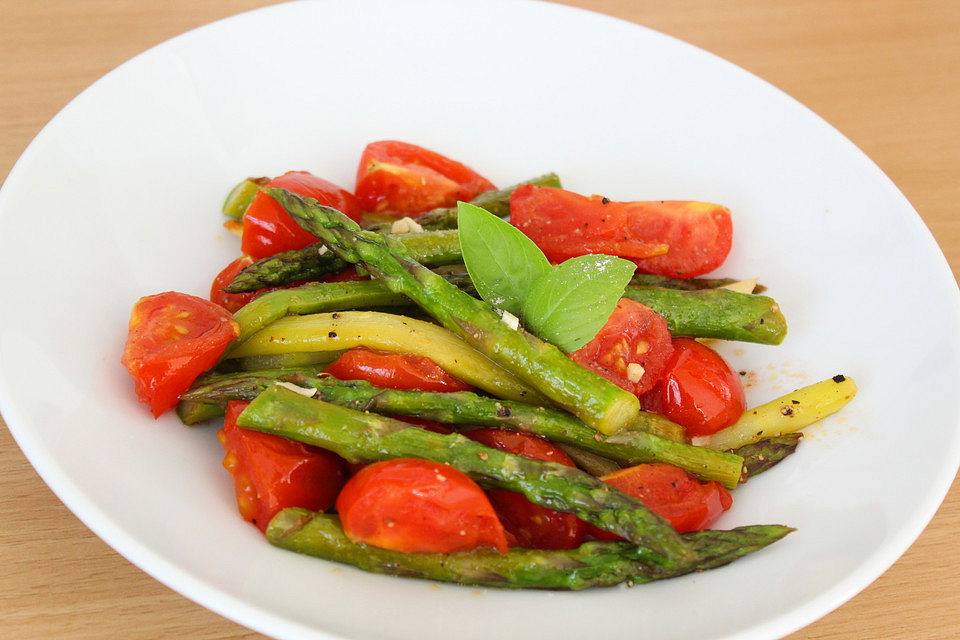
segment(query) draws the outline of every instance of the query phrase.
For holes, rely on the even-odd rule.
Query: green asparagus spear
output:
[[[646,411],[641,411],[637,420],[626,429],[631,430],[642,431],[670,441],[687,444],[689,440],[683,427],[654,413]]]
[[[743,461],[739,456],[675,442],[641,431],[625,429],[611,436],[602,436],[567,413],[532,405],[483,397],[467,392],[445,393],[382,389],[364,381],[341,381],[331,376],[318,377],[319,368],[303,368],[201,377],[181,400],[225,406],[229,400],[253,400],[258,394],[278,381],[292,382],[302,387],[316,389],[320,400],[341,406],[388,415],[421,417],[450,425],[470,425],[504,428],[536,435],[629,465],[653,462],[663,462],[675,465],[705,480],[716,480],[729,489],[735,488],[741,478]],[[642,411],[642,416],[655,423],[667,419]]]
[[[223,407],[218,405],[194,400],[182,400],[175,406],[176,414],[183,424],[190,426],[207,420],[223,416],[225,412]]]
[[[282,189],[267,189],[270,193],[300,225],[321,239],[344,260],[362,265],[393,291],[407,295],[442,324],[495,362],[592,427],[603,433],[613,433],[632,423],[639,413],[639,403],[636,397],[570,359],[557,348],[521,330],[510,329],[486,303],[471,297],[414,260],[400,256],[394,248],[395,240],[359,228],[357,224],[339,212]]]
[[[610,459],[574,445],[558,443],[559,448],[570,457],[577,466],[594,476],[600,477],[620,470],[625,466]]]
[[[314,351],[310,352],[271,354],[232,359],[221,362],[217,368],[225,373],[238,372],[249,372],[267,370],[325,366],[336,360],[345,351]]]
[[[646,305],[664,317],[673,335],[701,338],[713,338],[769,344],[780,344],[786,335],[787,329],[785,319],[775,301],[768,297],[742,293],[721,289],[686,291],[665,288],[627,286],[624,296]]]
[[[313,282],[291,288],[272,291],[259,296],[237,311],[234,316],[241,329],[240,335],[230,346],[228,353],[265,326],[288,315],[299,315],[333,311],[395,307],[416,307],[408,297],[391,291],[381,281],[367,281],[323,283]],[[436,271],[444,278],[462,289],[474,291],[472,283],[465,271],[450,270],[440,267]]]
[[[797,447],[802,439],[802,432],[797,432],[763,440],[740,447],[732,452],[744,458],[744,467],[747,473],[747,480],[768,470],[796,451]]]
[[[531,184],[536,186],[561,187],[560,181],[556,173],[548,173],[522,182],[503,189],[486,191],[477,195],[470,203],[480,207],[501,218],[506,218],[510,212],[510,198],[514,190],[521,184]],[[457,228],[458,217],[458,211],[456,206],[448,208],[438,208],[420,215],[416,218],[416,222],[424,228],[432,230]],[[368,230],[376,231],[382,233],[389,233],[391,226],[388,222],[367,226]]]
[[[329,251],[322,253],[323,245],[318,243],[304,248],[282,252],[259,260],[242,270],[223,290],[228,293],[240,293],[259,290],[263,288],[281,286],[300,280],[312,280],[324,275],[344,270],[350,265]]]
[[[331,253],[320,254],[322,244],[318,243],[301,249],[279,253],[256,262],[245,269],[224,289],[229,293],[240,293],[268,287],[284,285],[297,280],[307,280],[345,269],[349,265]],[[430,246],[436,237],[426,233],[402,234],[396,237],[408,236],[412,244],[419,245],[414,251],[414,257],[420,248],[436,251],[420,262],[436,266],[457,264],[463,262],[459,252],[459,239],[454,248],[447,238],[440,237],[434,246]],[[738,281],[732,278],[714,279],[695,279],[682,280],[647,274],[638,274],[631,279],[631,286],[655,287],[691,291],[719,288]],[[752,293],[760,293],[766,288],[758,284]]]
[[[573,513],[587,522],[637,544],[645,544],[656,554],[660,555],[665,566],[673,567],[693,560],[694,554],[669,523],[646,508],[642,503],[576,468],[550,462],[542,462],[484,446],[456,433],[445,435],[428,431],[394,419],[349,409],[306,397],[286,388],[274,385],[259,395],[238,417],[239,426],[289,438],[331,450],[350,461],[414,457],[451,465],[484,486],[520,492],[532,502],[557,511]]]
[[[278,513],[271,521],[266,532],[267,540],[277,547],[354,566],[370,572],[470,585],[504,588],[579,589],[628,583],[642,583],[719,567],[767,546],[787,535],[792,529],[777,525],[743,527],[729,531],[706,531],[686,534],[682,537],[692,546],[699,559],[683,568],[665,569],[650,561],[648,549],[622,542],[588,542],[576,549],[556,551],[514,548],[503,554],[489,549],[447,554],[403,553],[351,542],[345,534],[337,516],[311,512],[304,509],[288,508]]]
[[[304,248],[276,254],[253,263],[238,274],[224,290],[228,293],[239,293],[288,284],[295,281],[315,279],[325,274],[340,271],[348,267],[348,263],[338,258],[336,254],[327,250],[321,242]],[[438,266],[462,262],[458,232],[454,229],[428,232],[400,234],[388,237],[395,239],[408,253],[409,257],[429,266]]]
[[[274,291],[261,295],[245,305],[234,314],[234,320],[240,325],[240,334],[228,349],[227,354],[265,326],[288,315],[295,315],[409,304],[409,299],[402,295],[392,292],[378,281],[356,281],[358,282],[308,283],[299,287]]]
[[[457,264],[445,265],[433,269],[434,272],[441,276],[449,282],[473,297],[479,298],[476,288],[464,264],[460,263]]]
[[[315,388],[321,391],[320,398],[329,401],[327,395],[322,393],[323,389],[334,384],[335,378],[323,375],[324,365],[316,366],[293,367],[272,369],[249,372],[244,371],[225,374],[206,373],[198,377],[188,391],[181,395],[181,402],[196,402],[224,409],[229,401],[253,401],[262,391],[279,382],[287,382],[306,388]],[[346,388],[350,388],[360,381],[340,383]],[[371,389],[378,389],[371,384]]]

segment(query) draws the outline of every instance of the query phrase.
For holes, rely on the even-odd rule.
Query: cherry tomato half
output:
[[[511,222],[535,242],[552,262],[560,262],[570,257],[595,253],[615,255],[635,262],[641,271],[676,278],[689,278],[707,273],[720,266],[730,251],[732,239],[732,225],[729,210],[719,205],[687,201],[614,202],[599,196],[587,197],[557,188],[521,185],[512,194],[510,204]]]
[[[571,549],[580,545],[587,531],[587,524],[572,514],[557,512],[532,503],[522,494],[506,490],[488,490],[487,494],[508,535],[512,537],[511,545],[528,548],[549,549]],[[512,431],[490,428],[469,431],[464,434],[471,439],[492,448],[538,460],[558,463],[573,467],[574,463],[559,447],[547,440],[536,436]]]
[[[623,297],[604,326],[593,339],[580,349],[570,354],[571,358],[629,392],[639,395],[649,390],[658,382],[673,351],[671,336],[665,319],[647,306]]]
[[[223,465],[233,476],[238,506],[241,516],[264,531],[274,515],[284,508],[299,507],[315,511],[325,511],[332,506],[344,482],[345,475],[341,458],[332,452],[274,435],[241,428],[236,424],[237,417],[249,403],[245,402],[229,402],[224,425],[217,435],[225,451]]]
[[[140,401],[150,406],[153,415],[157,417],[176,404],[180,395],[191,385],[195,378],[216,363],[228,344],[239,335],[239,327],[228,312],[213,303],[194,296],[176,292],[166,292],[141,298],[134,306],[131,315],[127,340],[121,362],[134,379],[136,392]]]
[[[728,491],[715,481],[703,483],[676,466],[662,463],[653,463],[634,466],[600,477],[603,481],[619,490],[640,500],[647,508],[664,518],[680,533],[705,529],[732,505],[732,497]],[[591,526],[589,532],[599,539],[619,539],[619,537]]]
[[[449,466],[421,459],[401,458],[372,464],[362,469],[346,483],[336,502],[345,533],[354,542],[409,553],[449,553],[483,547],[491,547],[505,553],[507,545],[503,528],[482,489],[466,475]]]
[[[738,375],[729,366],[719,354],[695,340],[687,338],[675,338],[673,342],[673,355],[666,365],[662,378],[656,388],[641,400],[646,409],[663,415],[684,427],[689,436],[708,436],[735,423],[746,409],[744,392]]]
[[[237,274],[245,268],[254,262],[249,256],[241,256],[227,265],[215,278],[211,287],[210,300],[230,312],[234,313],[256,297],[259,292],[255,291],[233,294],[224,292],[223,288],[230,284]]]
[[[242,252],[257,260],[284,251],[299,249],[318,242],[317,238],[300,227],[275,200],[262,191],[258,191],[243,217]],[[271,180],[266,186],[282,188],[316,200],[321,204],[334,208],[356,221],[360,220],[360,209],[353,195],[336,185],[304,171],[291,171]]]
[[[356,195],[364,211],[400,216],[411,216],[437,208],[454,206],[458,200],[469,201],[481,192],[495,188],[492,183],[468,167],[433,151],[411,144],[395,141],[379,141],[368,144],[362,154],[357,174]]]
[[[449,375],[445,370],[428,358],[406,354],[381,353],[362,348],[355,348],[344,353],[336,360],[325,368],[325,372],[341,380],[365,380],[376,386],[394,389],[453,392],[470,390],[472,387]]]

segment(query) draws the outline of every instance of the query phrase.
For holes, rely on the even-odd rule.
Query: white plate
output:
[[[939,505],[958,466],[958,294],[946,262],[915,212],[888,179],[847,140],[804,107],[746,72],[691,46],[632,24],[560,6],[525,2],[362,2],[287,4],[231,18],[169,41],[113,71],[74,100],[35,138],[0,192],[0,401],[11,431],[44,480],[95,533],[158,580],[227,617],[276,637],[392,639],[473,638],[771,638],[787,634],[838,606],[881,574],[915,539]],[[800,529],[781,543],[724,569],[648,586],[575,593],[497,592],[376,576],[274,549],[239,518],[213,429],[185,429],[170,414],[155,422],[137,402],[119,360],[131,304],[142,295],[173,289],[205,296],[212,276],[239,252],[237,240],[222,230],[219,205],[238,178],[304,168],[349,187],[363,144],[383,137],[412,141],[461,159],[501,185],[554,169],[571,189],[623,199],[700,199],[727,204],[735,214],[735,245],[724,274],[761,277],[790,320],[790,336],[780,348],[727,345],[726,356],[758,374],[747,395],[755,403],[840,371],[856,378],[862,393],[841,415],[816,428],[793,459],[736,492],[734,506],[718,525],[785,522]]]

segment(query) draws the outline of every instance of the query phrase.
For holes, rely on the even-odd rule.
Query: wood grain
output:
[[[954,210],[960,196],[960,11],[956,0],[906,1],[799,0],[689,1],[573,0],[566,2],[652,27],[709,50],[768,80],[817,112],[873,158],[913,203],[941,245],[956,276],[960,267],[960,216]],[[0,636],[19,639],[58,638],[263,638],[173,593],[119,556],[76,519],[40,480],[3,427],[0,440]],[[47,2],[0,0],[0,173],[4,178],[30,140],[61,107],[98,77],[130,57],[181,32],[232,14],[271,3],[250,0],[76,1]],[[960,634],[960,487],[956,482],[939,512],[914,546],[881,579],[833,613],[791,636],[790,640],[885,638],[953,640]]]

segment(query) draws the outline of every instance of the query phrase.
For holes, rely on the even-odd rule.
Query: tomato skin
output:
[[[505,429],[489,428],[480,428],[464,432],[467,437],[486,446],[540,461],[553,462],[572,467],[576,466],[566,453],[552,442],[543,438],[529,434]]]
[[[325,372],[341,380],[365,380],[379,387],[408,390],[452,392],[470,390],[472,387],[451,376],[438,365],[428,358],[405,354],[381,353],[362,348],[355,348],[344,353],[336,360],[325,368]]]
[[[281,510],[288,507],[299,507],[315,511],[325,511],[331,507],[344,483],[345,475],[342,459],[332,452],[274,435],[241,428],[236,424],[237,417],[249,403],[231,401],[228,405],[223,429],[216,434],[226,453],[222,464],[233,476],[239,512],[243,518],[265,531],[271,519]]]
[[[638,395],[645,393],[657,384],[673,352],[672,338],[665,319],[648,307],[630,299],[622,298],[604,326],[593,339],[580,349],[569,355],[573,360],[597,373],[625,390]],[[629,380],[628,363],[638,363],[644,370],[637,382]]]
[[[746,409],[746,402],[740,379],[719,354],[695,340],[687,338],[677,338],[673,340],[674,351],[658,385],[642,402],[648,409],[661,414],[684,427],[689,436],[708,436],[735,423]]]
[[[275,200],[259,190],[243,216],[243,233],[241,243],[242,252],[257,260],[285,251],[299,249],[318,242],[317,238],[300,227]],[[321,204],[337,209],[355,221],[359,221],[361,213],[356,199],[352,194],[336,185],[304,171],[290,171],[272,180],[264,186],[282,188],[316,200]]]
[[[252,300],[258,295],[259,291],[253,291],[235,294],[226,293],[222,289],[231,283],[237,274],[253,263],[253,259],[248,256],[241,256],[230,263],[216,276],[211,286],[210,301],[222,307],[231,313],[235,312]]]
[[[362,469],[346,483],[335,504],[345,531],[350,541],[408,553],[449,553],[489,546],[501,552],[508,550],[504,531],[482,489],[466,475],[449,466],[421,459],[400,458],[372,464]]]
[[[251,291],[235,294],[226,293],[222,290],[235,278],[237,274],[254,261],[248,256],[242,256],[229,264],[215,277],[211,287],[210,300],[233,314],[254,299],[264,294],[282,289],[294,288],[303,285],[308,280],[296,280],[281,286],[267,287]],[[345,281],[351,279],[346,276],[339,280],[331,279],[324,281]],[[339,272],[334,275],[339,275],[346,272]],[[355,270],[350,268],[350,270],[355,274]]]
[[[604,482],[638,499],[652,511],[665,519],[680,533],[706,529],[725,511],[732,505],[732,498],[729,492],[716,481],[703,483],[679,468],[666,463],[653,463],[634,466],[600,477]],[[590,533],[601,540],[621,539],[619,537],[591,526]]]
[[[469,201],[481,192],[496,188],[491,182],[463,164],[430,150],[408,143],[387,140],[369,143],[363,151],[358,169],[355,193],[364,211],[397,216],[412,216],[440,207],[453,207],[458,200]]]
[[[180,395],[189,388],[195,378],[215,364],[229,343],[239,335],[239,326],[228,312],[207,300],[179,292],[167,292],[141,298],[134,306],[131,315],[127,339],[121,362],[134,379],[136,392],[140,401],[150,406],[153,415],[157,417],[176,404]]]
[[[729,253],[732,242],[732,223],[729,210],[719,205],[688,201],[656,201],[614,202],[598,196],[587,197],[557,188],[520,185],[510,197],[511,221],[540,247],[551,262],[561,262],[571,257],[593,253],[616,255],[635,262],[641,271],[676,278],[690,278],[708,273],[721,265]]]
[[[488,490],[487,494],[502,524],[513,540],[512,545],[526,548],[549,549],[573,549],[581,544],[587,531],[587,524],[574,515],[551,510],[532,503],[522,494],[506,490]],[[496,449],[538,460],[558,463],[573,467],[574,463],[559,447],[545,439],[528,434],[492,428],[485,428],[469,431],[464,434],[472,440]]]

